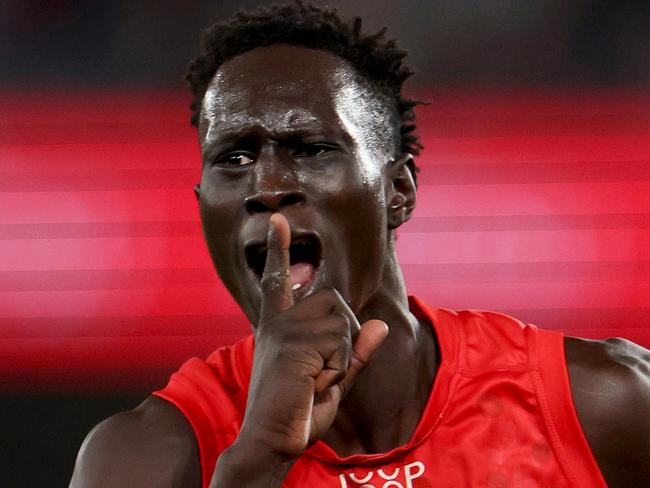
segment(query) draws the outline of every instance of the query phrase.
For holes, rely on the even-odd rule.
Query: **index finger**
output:
[[[267,238],[267,252],[265,265],[261,281],[262,297],[261,315],[260,319],[265,320],[293,306],[293,295],[290,280],[290,259],[289,250],[291,239],[291,229],[286,219],[281,213],[275,213],[270,216]]]

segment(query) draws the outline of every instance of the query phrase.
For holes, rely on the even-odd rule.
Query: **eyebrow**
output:
[[[322,124],[312,127],[305,127],[303,123],[301,127],[280,131],[270,132],[270,138],[281,143],[287,143],[296,142],[313,137],[324,136],[322,137],[330,138],[347,145],[354,143],[349,134],[338,125],[334,130],[325,128]],[[218,136],[210,141],[204,140],[204,144],[207,144],[205,154],[216,147],[240,144],[253,143],[260,138],[259,130],[261,126],[248,126],[250,127],[232,128],[227,128],[218,131]]]

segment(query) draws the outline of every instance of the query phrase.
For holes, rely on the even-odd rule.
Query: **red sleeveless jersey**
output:
[[[572,400],[565,358],[562,334],[539,329],[498,313],[473,311],[456,312],[430,308],[415,298],[410,298],[411,311],[421,320],[430,322],[434,328],[441,352],[441,363],[424,413],[409,443],[385,453],[340,457],[321,440],[309,448],[294,465],[284,483],[285,487],[336,488],[404,488],[423,487],[450,488],[473,487],[498,488],[600,488],[606,485],[579,424]],[[176,405],[192,425],[199,445],[204,488],[209,486],[218,455],[236,440],[243,419],[253,356],[253,340],[251,336],[234,345],[218,349],[205,361],[193,357],[172,376],[167,386],[154,394]]]

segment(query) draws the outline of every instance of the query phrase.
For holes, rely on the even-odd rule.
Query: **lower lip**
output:
[[[291,264],[289,272],[289,278],[292,286],[292,290],[296,290],[313,280],[315,273],[315,268],[311,263],[300,262],[302,263]]]
[[[320,279],[322,268],[322,263],[320,263],[319,266],[314,269],[312,277],[300,287],[296,289],[292,289],[293,296],[295,302],[311,294],[317,290]]]

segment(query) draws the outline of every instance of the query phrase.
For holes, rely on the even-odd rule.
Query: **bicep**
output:
[[[201,487],[200,463],[197,446],[191,429],[174,409],[161,399],[149,399],[144,405],[133,411],[118,414],[102,422],[91,431],[83,443],[78,456],[70,486],[71,488],[148,487]]]
[[[606,341],[577,341],[570,348],[567,342],[567,357],[575,406],[586,436],[598,463],[610,486],[629,486],[636,481],[650,479],[650,352],[634,343],[621,339],[611,339]]]

